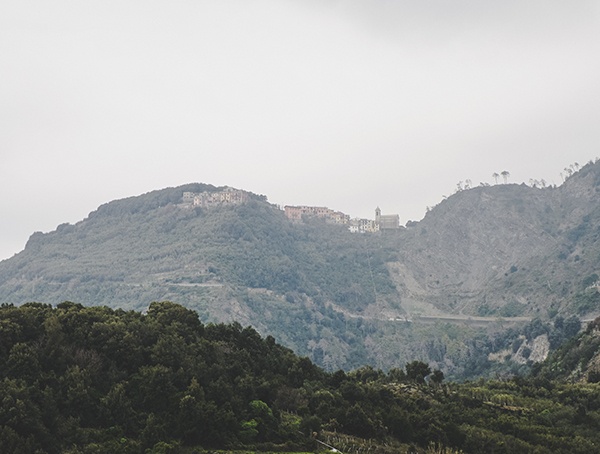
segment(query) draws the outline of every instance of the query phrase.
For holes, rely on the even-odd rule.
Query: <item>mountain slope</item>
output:
[[[600,164],[589,163],[558,187],[534,188],[523,185],[495,185],[460,191],[429,211],[423,220],[408,228],[374,234],[351,234],[345,227],[311,219],[293,224],[263,196],[249,194],[246,204],[194,207],[184,204],[184,193],[217,193],[225,189],[197,183],[107,203],[75,225],[63,224],[52,233],[33,233],[24,251],[0,263],[0,301],[18,304],[33,301],[56,304],[64,300],[142,310],[152,301],[172,300],[197,310],[204,321],[235,321],[250,325],[328,368],[352,368],[369,363],[387,369],[417,358],[432,363],[452,376],[465,377],[498,367],[521,367],[510,362],[500,366],[490,361],[487,354],[505,349],[527,330],[527,326],[507,331],[507,322],[525,323],[533,318],[551,319],[557,315],[595,316],[600,298],[595,284],[600,273],[600,205],[597,197],[600,180]],[[547,335],[554,325],[547,323]]]
[[[78,225],[60,225],[54,233],[33,235],[22,253],[2,264],[3,298],[10,300],[44,299],[56,304],[66,298],[80,300],[87,304],[109,300],[114,304],[147,304],[142,295],[128,300],[129,294],[151,293],[153,298],[165,298],[176,288],[183,293],[186,285],[209,288],[223,286],[269,289],[280,294],[300,289],[305,293],[316,297],[322,291],[328,299],[345,291],[354,281],[360,288],[367,287],[360,264],[365,261],[363,250],[352,242],[349,232],[324,225],[292,226],[279,210],[258,198],[244,205],[209,209],[190,209],[176,204],[187,187],[152,193],[135,200],[113,202],[101,207]],[[336,262],[342,268],[344,260],[348,262],[341,274],[330,269],[327,281],[323,280],[324,270]],[[360,304],[368,304],[369,295],[362,295]],[[110,291],[115,295],[103,295],[101,291]],[[171,193],[178,196],[171,202]]]
[[[56,304],[64,300],[142,310],[152,301],[173,300],[197,309],[207,321],[237,321],[255,326],[263,332],[276,334],[279,339],[301,352],[322,348],[317,345],[322,339],[330,353],[331,367],[354,367],[366,361],[363,344],[355,339],[354,331],[360,329],[361,319],[346,321],[343,315],[328,308],[332,301],[358,313],[375,301],[374,285],[377,289],[377,297],[392,304],[397,294],[385,268],[386,249],[374,246],[378,238],[369,238],[369,242],[356,242],[357,238],[344,228],[319,222],[296,225],[289,222],[281,211],[258,196],[252,196],[249,202],[242,205],[192,208],[181,204],[183,192],[217,191],[224,188],[193,185],[153,192],[139,197],[108,203],[75,225],[62,225],[53,233],[32,235],[24,251],[11,259],[0,263],[0,300],[20,304],[29,300]],[[319,332],[328,327],[347,327],[347,333]]]
[[[558,311],[569,306],[577,294],[583,290],[583,281],[598,271],[600,246],[598,239],[598,228],[600,221],[598,198],[600,168],[598,164],[589,164],[557,188],[535,188],[522,185],[502,185],[490,187],[480,187],[458,193],[439,204],[414,228],[401,251],[401,267],[407,274],[407,279],[416,283],[419,291],[416,295],[406,291],[404,296],[426,302],[446,311],[477,315],[517,315],[546,316],[548,310]]]

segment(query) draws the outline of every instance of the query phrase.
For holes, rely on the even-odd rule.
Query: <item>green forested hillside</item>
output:
[[[344,228],[319,222],[299,225],[291,224],[280,210],[258,197],[245,205],[190,209],[179,206],[181,195],[190,185],[105,204],[83,221],[75,225],[62,225],[49,234],[34,233],[22,253],[2,263],[2,298],[8,301],[41,300],[57,303],[67,298],[81,300],[89,304],[103,302],[126,308],[141,308],[147,305],[146,295],[181,294],[192,301],[202,299],[204,290],[222,285],[230,289],[267,289],[290,300],[302,294],[318,301],[334,301],[359,312],[375,301],[375,296],[386,297],[396,293],[384,264],[394,251],[383,247],[380,240],[373,238],[361,242]]]
[[[348,318],[341,312],[332,309],[332,303],[346,310],[359,313],[378,299],[400,308],[399,299],[386,268],[386,259],[393,251],[382,246],[379,238],[362,238],[360,242],[343,227],[317,222],[297,225],[289,222],[281,211],[258,196],[245,205],[190,209],[179,206],[182,192],[206,190],[205,185],[191,185],[106,204],[77,225],[64,225],[49,234],[34,234],[21,254],[0,264],[0,301],[18,304],[30,301],[40,301],[57,304],[64,300],[79,301],[87,305],[103,304],[113,307],[141,310],[154,300],[176,300],[200,312],[204,319],[212,321],[239,321],[276,336],[279,340],[302,354],[312,353],[330,367],[355,367],[368,362],[363,336],[363,318]]]
[[[236,324],[202,324],[195,312],[173,303],[152,303],[146,314],[66,302],[55,307],[36,303],[19,306],[0,306],[0,452],[17,454],[44,453],[188,453],[219,448],[255,450],[316,451],[321,445],[316,440],[335,445],[346,453],[401,453],[450,452],[483,453],[597,453],[600,441],[600,383],[568,384],[540,377],[446,385],[443,374],[416,360],[386,373],[366,366],[351,372],[327,372],[276,343],[272,337],[262,338],[254,329]]]

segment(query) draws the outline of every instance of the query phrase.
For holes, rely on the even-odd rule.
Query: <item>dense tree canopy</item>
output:
[[[349,372],[326,373],[306,358],[300,358],[268,337],[263,339],[254,329],[237,324],[203,324],[195,312],[170,302],[152,303],[145,314],[66,302],[55,307],[34,302],[21,306],[3,305],[0,309],[0,453],[190,452],[210,447],[249,447],[275,450],[316,449],[314,435],[329,440],[342,435],[370,439],[375,452],[423,452],[431,443],[469,452],[516,453],[520,452],[587,453],[597,451],[600,441],[600,384],[562,384],[543,377],[462,384],[444,384],[442,373],[417,360],[406,365],[406,370],[393,369],[386,373],[368,366]]]

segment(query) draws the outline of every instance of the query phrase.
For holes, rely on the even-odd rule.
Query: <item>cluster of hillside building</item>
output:
[[[324,219],[326,223],[346,225],[350,231],[356,233],[372,233],[384,230],[393,230],[399,228],[399,215],[395,214],[389,215],[382,215],[379,206],[375,211],[375,219],[352,218],[348,215],[342,212],[332,210],[326,207],[304,206],[285,206],[284,209],[286,217],[291,220],[297,222],[302,221],[304,217],[311,218],[317,218]]]
[[[347,226],[351,232],[360,233],[372,233],[384,230],[393,230],[399,228],[399,215],[395,214],[389,215],[382,215],[379,206],[375,211],[375,219],[350,218],[347,214],[324,207],[308,206],[284,206],[285,217],[294,222],[301,222],[307,218],[319,218],[328,223]],[[251,198],[251,193],[233,188],[225,188],[224,190],[212,192],[208,191],[198,193],[188,192],[183,192],[182,203],[190,207],[208,208],[226,205],[239,205],[247,203]]]
[[[349,216],[341,212],[330,209],[326,207],[306,206],[285,206],[284,211],[287,218],[293,221],[301,221],[305,218],[317,218],[324,219],[326,222],[334,224],[347,224],[350,220]]]
[[[246,203],[250,200],[250,193],[240,190],[232,188],[227,188],[221,191],[211,192],[207,191],[199,193],[189,192],[184,192],[183,195],[182,202],[193,207],[199,207],[206,208],[224,205],[240,205]]]

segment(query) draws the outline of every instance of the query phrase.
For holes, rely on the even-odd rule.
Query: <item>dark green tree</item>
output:
[[[406,374],[408,379],[417,383],[423,383],[425,377],[431,374],[431,370],[428,364],[421,361],[416,360],[406,364]]]

